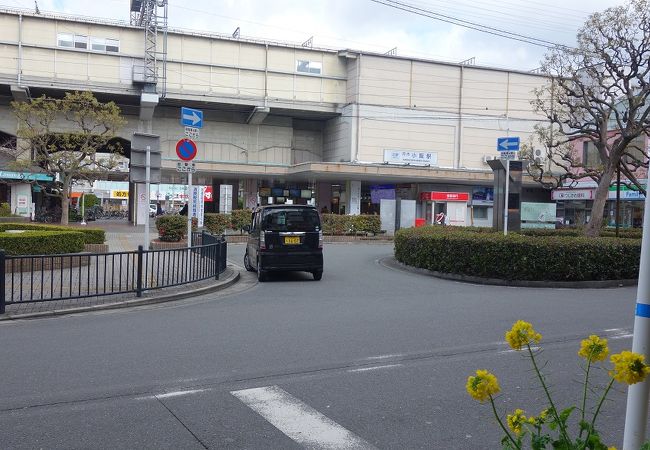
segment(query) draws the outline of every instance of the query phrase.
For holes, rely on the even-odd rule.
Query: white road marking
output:
[[[518,350],[512,349],[504,350],[497,352],[500,354],[510,353],[517,352],[522,352],[526,350],[522,347],[522,350]],[[531,346],[531,350],[534,351],[536,351],[540,349],[540,347],[536,346]]]
[[[364,358],[367,360],[377,360],[394,358],[401,357],[404,355],[402,354],[386,354],[388,355],[383,355],[370,357]]]
[[[154,397],[160,399],[189,395],[206,391],[206,389],[194,389],[196,390],[175,391],[162,394],[158,394],[152,397]]]
[[[360,438],[338,424],[276,386],[257,388],[234,391],[230,393],[260,415],[287,436],[305,448],[314,450],[337,449],[376,449],[371,444]]]
[[[387,365],[375,366],[348,370],[348,373],[362,372],[376,370],[390,368],[398,367],[402,367],[402,364],[391,364]]]
[[[610,336],[609,339],[621,339],[634,337],[632,333],[624,333],[626,334],[621,334],[613,336]]]

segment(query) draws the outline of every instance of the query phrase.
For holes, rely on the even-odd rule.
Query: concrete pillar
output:
[[[331,212],[331,206],[332,190],[331,183],[327,182],[320,182],[316,184],[316,205],[319,211],[322,211],[325,206],[328,212]]]
[[[351,215],[360,215],[361,187],[361,181],[347,181],[346,184],[346,204],[347,202],[346,214]]]

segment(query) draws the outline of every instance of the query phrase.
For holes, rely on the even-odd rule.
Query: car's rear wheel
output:
[[[262,271],[261,262],[259,258],[257,260],[257,276],[258,282],[262,282],[266,281],[267,276],[267,272],[263,270]]]
[[[314,271],[316,272],[312,272],[314,280],[317,281],[321,280],[323,272],[321,271]]]
[[[250,263],[250,258],[248,252],[246,251],[244,258],[244,266],[246,270],[251,272],[255,271],[255,270]]]

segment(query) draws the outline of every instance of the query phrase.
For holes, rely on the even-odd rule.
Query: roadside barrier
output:
[[[137,251],[122,252],[11,256],[0,250],[0,304],[0,314],[4,314],[6,305],[64,300],[133,293],[140,298],[145,291],[197,282],[212,278],[217,279],[226,270],[227,244],[224,238],[203,232],[192,233],[192,247],[156,250],[146,250],[140,245]]]

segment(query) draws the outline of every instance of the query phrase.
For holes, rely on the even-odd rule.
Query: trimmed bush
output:
[[[400,230],[395,235],[395,258],[405,264],[438,272],[510,280],[561,281],[580,281],[633,279],[638,277],[641,241],[633,239],[618,239],[606,237],[594,238],[567,236],[542,236],[513,233],[505,236],[501,233],[476,232],[458,227],[427,226]]]
[[[84,247],[84,236],[82,232],[68,231],[26,231],[22,233],[12,233],[0,232],[0,249],[2,249],[9,255],[46,255],[66,253],[77,253],[83,251]]]
[[[12,216],[11,209],[8,203],[0,203],[0,217],[10,217]]]
[[[585,236],[585,232],[584,228],[564,228],[560,229],[523,229],[517,233],[529,236],[571,236],[576,237],[581,236]],[[636,239],[640,239],[642,236],[642,229],[619,229],[619,238]],[[601,230],[600,237],[616,237],[616,231],[612,228],[606,228]]]
[[[324,234],[333,235],[340,235],[364,233],[368,233],[377,234],[381,232],[381,220],[379,215],[349,215],[327,214],[321,214],[322,225]]]
[[[232,221],[232,217],[230,214],[216,213],[204,214],[204,227],[208,229],[212,235],[220,235],[224,234],[226,229],[230,229],[233,228]]]
[[[238,231],[242,231],[245,225],[249,225],[251,222],[251,217],[252,211],[249,209],[238,209],[232,211],[231,218],[231,229]]]
[[[165,215],[157,217],[156,224],[160,240],[167,242],[178,242],[186,236],[187,232],[187,217],[178,215]]]
[[[82,227],[70,227],[53,225],[26,223],[0,223],[0,232],[13,229],[18,230],[50,231],[64,231],[77,232],[82,234],[84,239],[84,244],[103,244],[105,241],[105,231],[101,229]]]

